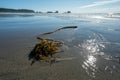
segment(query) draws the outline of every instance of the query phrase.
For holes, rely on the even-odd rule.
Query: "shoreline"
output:
[[[109,58],[110,56],[108,55],[114,55],[112,56],[118,55],[119,57],[119,47],[120,45],[114,44],[111,43],[119,43],[120,37],[119,38],[120,31],[115,32],[117,31],[108,30],[108,28],[115,29],[119,29],[119,20],[118,22],[114,21],[106,21],[102,22],[102,19],[98,19],[99,23],[98,22],[94,20],[91,22],[78,22],[74,20],[67,18],[67,20],[64,20],[60,18],[47,17],[47,18],[43,16],[41,19],[41,17],[37,17],[33,19],[33,17],[27,18],[22,18],[21,20],[18,18],[8,18],[10,19],[5,18],[5,20],[1,20],[0,23],[1,27],[0,28],[0,66],[0,80],[59,80],[90,80],[88,79],[95,80],[107,80],[105,79],[112,80],[119,80],[120,66],[120,64],[114,61],[107,60],[104,58]],[[58,32],[57,33],[52,35],[46,36],[45,37],[63,41],[66,44],[61,48],[65,51],[61,53],[58,53],[59,61],[51,65],[48,63],[42,61],[34,63],[32,66],[30,65],[31,61],[28,60],[28,56],[31,51],[39,40],[36,39],[36,35],[47,32],[52,31],[59,28],[59,26],[67,26],[69,25],[77,25],[79,29],[75,30],[66,30]],[[114,35],[114,40],[113,38]]]

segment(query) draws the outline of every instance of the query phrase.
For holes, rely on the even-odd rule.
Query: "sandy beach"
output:
[[[120,50],[118,49],[120,45],[119,46],[119,42],[116,40],[119,40],[119,32],[112,32],[108,31],[108,34],[112,34],[116,36],[114,40],[112,41],[111,41],[111,37],[107,35],[107,32],[105,31],[107,27],[103,27],[109,24],[103,20],[103,24],[101,20],[102,27],[96,28],[97,24],[93,24],[93,22],[74,22],[77,20],[60,19],[62,18],[43,16],[32,17],[34,16],[31,17],[18,17],[0,18],[0,80],[119,80],[120,78],[120,65],[117,61],[113,61],[111,57],[112,55],[116,56],[120,56],[119,55]],[[35,44],[39,42],[36,38],[37,35],[42,33],[45,32],[52,31],[60,27],[61,26],[67,26],[70,25],[74,25],[78,26],[78,30],[68,30],[62,31],[52,35],[47,36],[45,37],[52,38],[58,40],[64,41],[65,43],[63,47],[61,48],[65,51],[57,54],[59,59],[59,61],[53,64],[47,63],[43,61],[39,61],[35,62],[31,67],[31,61],[30,61],[28,56],[33,48],[34,48]],[[113,42],[116,41],[117,45],[113,43],[108,44],[107,40]],[[109,46],[111,46],[117,48],[112,50]],[[89,27],[90,26],[94,26],[87,29],[85,29]],[[107,49],[104,49],[104,45]],[[119,23],[116,27],[120,25]],[[115,25],[113,24],[111,23],[111,25]],[[103,38],[105,37],[106,39]],[[117,53],[115,54],[112,53]],[[106,59],[111,59],[109,60]]]

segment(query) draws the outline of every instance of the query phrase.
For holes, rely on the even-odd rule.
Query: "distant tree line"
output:
[[[47,13],[59,13],[59,11],[54,11],[56,12],[51,11],[47,11]]]
[[[43,13],[39,11],[35,12],[34,10],[26,9],[16,9],[4,8],[0,8],[0,12],[5,12],[18,13]],[[46,13],[59,13],[59,11],[57,9],[55,12],[51,11],[47,11]],[[66,13],[71,13],[71,11],[65,11],[67,12],[63,12]]]
[[[47,11],[47,13],[59,13],[59,11],[54,11],[56,12],[51,11]],[[66,13],[71,13],[71,11],[66,11],[68,12],[63,12]]]
[[[35,11],[34,10],[24,9],[14,9],[4,8],[0,8],[0,12],[7,12],[20,13],[34,13]]]

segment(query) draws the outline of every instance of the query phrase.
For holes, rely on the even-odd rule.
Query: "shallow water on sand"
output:
[[[34,80],[32,79],[39,80],[41,77],[41,80],[57,80],[55,79],[62,80],[114,80],[119,80],[120,78],[120,42],[120,19],[111,19],[113,18],[108,19],[100,17],[96,18],[77,18],[61,16],[42,15],[38,15],[36,16],[31,16],[23,17],[19,16],[11,17],[0,17],[0,66],[1,64],[0,71],[0,79],[3,80],[11,80],[15,79],[26,80]],[[64,52],[63,53],[59,53],[58,56],[60,56],[59,62],[55,63],[51,66],[49,66],[49,64],[43,62],[39,63],[36,63],[32,66],[30,66],[30,62],[28,59],[28,55],[29,53],[37,42],[39,42],[36,38],[37,35],[46,32],[52,31],[61,27],[66,26],[71,26],[73,25],[78,26],[78,28],[73,30],[74,29],[68,29],[57,32],[56,33],[45,36],[47,38],[52,38],[56,40],[60,40],[64,42],[65,44],[63,47]]]

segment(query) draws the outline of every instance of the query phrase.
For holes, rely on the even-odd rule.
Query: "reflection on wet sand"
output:
[[[118,59],[113,56],[109,54],[107,54],[107,50],[110,49],[107,47],[111,45],[112,44],[107,44],[112,42],[107,41],[105,37],[101,34],[95,33],[93,31],[93,36],[89,37],[89,39],[84,40],[83,43],[82,43],[78,45],[80,49],[81,47],[83,51],[81,52],[83,52],[82,57],[83,55],[83,60],[81,65],[82,67],[91,78],[97,79],[100,77],[97,75],[101,75],[99,76],[104,75],[102,76],[106,75],[110,77],[104,77],[106,78],[104,79],[111,77],[109,75],[113,74],[117,72],[118,72],[116,68],[117,65],[118,68],[119,64],[119,59]],[[112,65],[110,64],[114,64],[112,63],[116,62],[116,65]],[[116,44],[113,45],[117,46]],[[105,49],[107,48],[109,49]]]
[[[97,70],[96,63],[97,59],[93,56],[92,55],[88,55],[85,61],[83,62],[82,67],[84,68],[88,75],[94,78],[95,78],[96,68]]]

